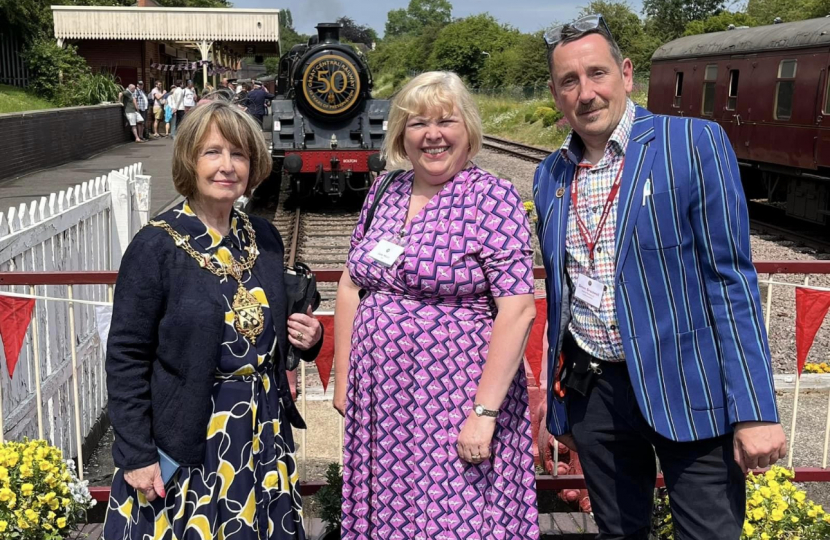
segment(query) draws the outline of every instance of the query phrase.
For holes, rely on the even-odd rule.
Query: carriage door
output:
[[[751,89],[751,83],[754,68],[752,60],[744,58],[732,58],[725,65],[725,72],[722,79],[725,89],[722,113],[720,122],[726,131],[738,159],[748,159],[753,125],[750,95]]]

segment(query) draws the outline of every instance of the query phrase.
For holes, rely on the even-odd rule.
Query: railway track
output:
[[[529,161],[536,163],[540,162],[549,155],[551,154],[551,150],[515,142],[505,139],[488,135],[484,135],[484,147],[488,149],[503,153]]]
[[[748,207],[750,218],[750,228],[753,233],[769,236],[771,240],[789,242],[796,246],[804,247],[822,253],[830,253],[830,236],[827,232],[826,227],[791,218],[786,215],[783,209],[754,201],[748,201]]]
[[[286,210],[281,206],[276,211],[273,221],[283,237],[286,249],[286,263],[291,266],[296,262],[304,263],[313,269],[340,269],[344,266],[349,248],[350,237],[359,216],[358,210],[350,211],[301,208]],[[322,297],[321,310],[333,309],[337,283],[318,283],[318,289]]]

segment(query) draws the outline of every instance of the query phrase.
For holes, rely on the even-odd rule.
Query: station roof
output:
[[[69,6],[52,5],[56,39],[95,40],[150,40],[184,42],[219,42],[241,54],[278,54],[278,46],[264,47],[269,43],[279,44],[279,9],[175,8],[151,7]],[[262,41],[263,50],[251,51],[249,44]]]
[[[657,49],[652,57],[652,61],[722,55],[746,54],[772,50],[785,50],[826,45],[830,45],[830,18],[819,18],[802,21],[761,26],[750,28],[743,28],[684,37],[669,42]]]

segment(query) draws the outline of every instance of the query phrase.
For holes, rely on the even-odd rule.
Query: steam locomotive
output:
[[[272,103],[272,154],[275,174],[280,181],[289,180],[291,194],[303,197],[321,195],[338,198],[349,192],[364,192],[369,188],[375,175],[386,167],[379,151],[385,137],[390,104],[388,100],[371,99],[372,75],[364,56],[354,48],[340,42],[340,23],[321,23],[316,28],[319,33],[306,44],[294,45],[280,60],[275,99]]]

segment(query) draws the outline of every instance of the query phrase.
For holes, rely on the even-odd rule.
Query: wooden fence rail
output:
[[[99,284],[75,287],[72,291],[57,285],[16,285],[0,286],[1,291],[56,299],[37,301],[13,379],[9,378],[4,350],[0,349],[0,386],[4,437],[8,439],[37,438],[42,433],[45,439],[62,449],[67,456],[80,456],[80,441],[90,433],[106,407],[103,353],[97,329],[95,306],[84,302],[108,302],[111,296],[107,285]],[[137,163],[66,190],[0,213],[0,272],[103,271],[116,270],[122,252],[133,235],[148,218],[150,177],[141,175],[142,165]],[[79,415],[75,416],[76,383]],[[76,303],[65,302],[73,292]],[[69,330],[72,317],[75,331]]]

